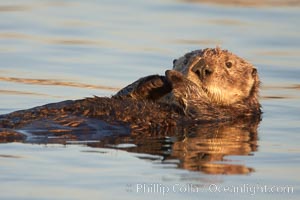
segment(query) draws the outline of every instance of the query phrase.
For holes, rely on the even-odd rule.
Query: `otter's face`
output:
[[[259,82],[256,70],[252,65],[241,58],[227,51],[217,48],[215,49],[207,49],[194,51],[189,53],[178,59],[173,61],[173,69],[180,72],[185,76],[204,90],[212,101],[222,105],[230,105],[245,100],[253,95],[256,98]]]

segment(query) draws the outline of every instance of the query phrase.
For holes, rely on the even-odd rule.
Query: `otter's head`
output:
[[[219,48],[212,49],[211,47],[206,49],[193,51],[176,60],[173,61],[173,69],[182,73],[186,77],[204,90],[211,101],[220,105],[231,105],[236,103],[245,102],[258,105],[257,95],[259,86],[259,80],[257,70],[252,65],[241,58],[231,53],[226,50],[222,50]]]

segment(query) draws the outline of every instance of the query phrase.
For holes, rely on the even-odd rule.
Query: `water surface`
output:
[[[153,74],[162,74],[172,66],[172,60],[191,50],[208,47],[220,46],[233,52],[253,63],[258,69],[262,81],[261,100],[263,108],[263,120],[254,126],[244,125],[226,125],[218,127],[219,132],[215,132],[216,127],[197,127],[191,132],[169,133],[149,138],[111,138],[99,141],[77,141],[52,137],[51,144],[7,143],[0,144],[0,199],[181,199],[254,199],[299,199],[300,179],[299,172],[300,88],[300,9],[298,0],[283,1],[277,0],[251,1],[214,1],[154,0],[140,1],[136,0],[120,1],[61,1],[13,0],[0,3],[0,114],[53,102],[92,96],[110,96],[118,90],[142,76]],[[232,192],[233,187],[248,188],[247,191]],[[273,187],[279,188],[280,192],[261,189],[265,187],[269,189]]]

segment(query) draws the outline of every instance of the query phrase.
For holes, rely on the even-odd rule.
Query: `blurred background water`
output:
[[[121,150],[101,148],[92,148],[82,145],[34,145],[18,143],[0,144],[0,199],[166,199],[232,198],[237,199],[251,198],[268,199],[299,199],[300,173],[299,141],[300,119],[300,0],[263,0],[259,1],[201,0],[126,0],[73,1],[63,0],[11,0],[0,2],[0,114],[67,99],[76,99],[95,95],[100,96],[110,96],[118,90],[142,76],[153,74],[162,74],[172,66],[172,60],[189,51],[202,48],[220,46],[233,52],[253,63],[258,69],[262,83],[261,98],[264,114],[258,130],[258,149],[249,156],[229,156],[227,161],[247,166],[254,170],[247,175],[215,175],[175,168],[174,163],[162,164],[161,157],[154,155],[133,153]],[[210,183],[223,187],[246,184],[250,185],[287,186],[293,187],[293,193],[259,192],[252,195],[248,192],[236,194],[228,192],[211,192],[207,190]],[[196,184],[205,190],[201,192],[171,192],[165,197],[160,192],[145,193],[136,191],[136,183],[159,184],[170,186],[177,184]]]

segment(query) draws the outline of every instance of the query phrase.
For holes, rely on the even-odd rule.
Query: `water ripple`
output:
[[[5,90],[1,89],[0,92],[0,94],[11,95],[23,95],[38,96],[46,96],[50,97],[61,98],[61,96],[55,96],[41,93],[31,92],[22,91],[10,90]]]
[[[62,86],[74,87],[83,88],[96,89],[109,90],[116,91],[120,89],[121,88],[109,87],[110,86],[95,85],[82,83],[74,82],[63,81],[50,79],[37,79],[25,78],[7,77],[0,77],[0,81],[11,82],[27,84],[40,85]]]
[[[94,40],[82,38],[78,38],[62,37],[53,37],[39,36],[26,34],[22,33],[12,32],[2,32],[4,33],[0,33],[0,39],[20,39],[34,41],[50,44],[54,44],[73,45],[108,45],[108,43],[104,41],[98,40],[100,39]]]

